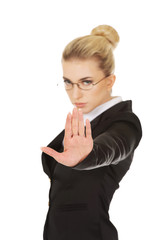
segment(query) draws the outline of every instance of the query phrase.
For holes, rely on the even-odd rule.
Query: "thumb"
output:
[[[60,153],[49,147],[42,147],[39,149],[43,150],[41,151],[52,157],[56,159],[59,155]]]

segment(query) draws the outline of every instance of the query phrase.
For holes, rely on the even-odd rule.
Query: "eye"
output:
[[[71,81],[67,80],[64,80],[64,84],[67,85],[65,86],[72,85]]]
[[[83,85],[87,86],[92,84],[92,81],[90,80],[85,80],[81,82]]]

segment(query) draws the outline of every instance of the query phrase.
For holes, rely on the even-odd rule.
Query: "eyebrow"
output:
[[[91,78],[93,77],[85,77],[80,79],[77,81],[87,80],[85,79]],[[63,76],[64,81],[65,80],[68,80],[72,82],[71,80]]]

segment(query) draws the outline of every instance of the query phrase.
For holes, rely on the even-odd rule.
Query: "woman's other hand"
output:
[[[93,147],[93,141],[91,131],[91,127],[90,123],[88,119],[86,121],[86,133],[85,135],[84,127],[83,114],[81,109],[74,108],[72,114],[70,112],[67,116],[65,128],[64,145],[64,152],[60,153],[48,147],[42,147],[41,150],[52,157],[58,162],[66,166],[73,167],[86,158],[88,154],[92,151]]]

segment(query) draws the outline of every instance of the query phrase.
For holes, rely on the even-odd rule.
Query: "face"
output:
[[[98,61],[95,59],[80,60],[78,59],[71,59],[73,60],[62,61],[63,75],[64,80],[71,81],[69,82],[76,83],[84,81],[82,82],[85,84],[90,84],[90,80],[94,84],[103,78],[105,79],[103,80],[94,86],[89,90],[85,90],[79,89],[77,85],[73,85],[73,88],[66,91],[70,99],[71,103],[75,106],[79,108],[81,108],[83,113],[88,113],[98,106],[108,101],[112,98],[110,93],[115,80],[115,75],[110,75],[109,77],[105,78],[104,78],[105,76],[103,72],[98,66]]]

